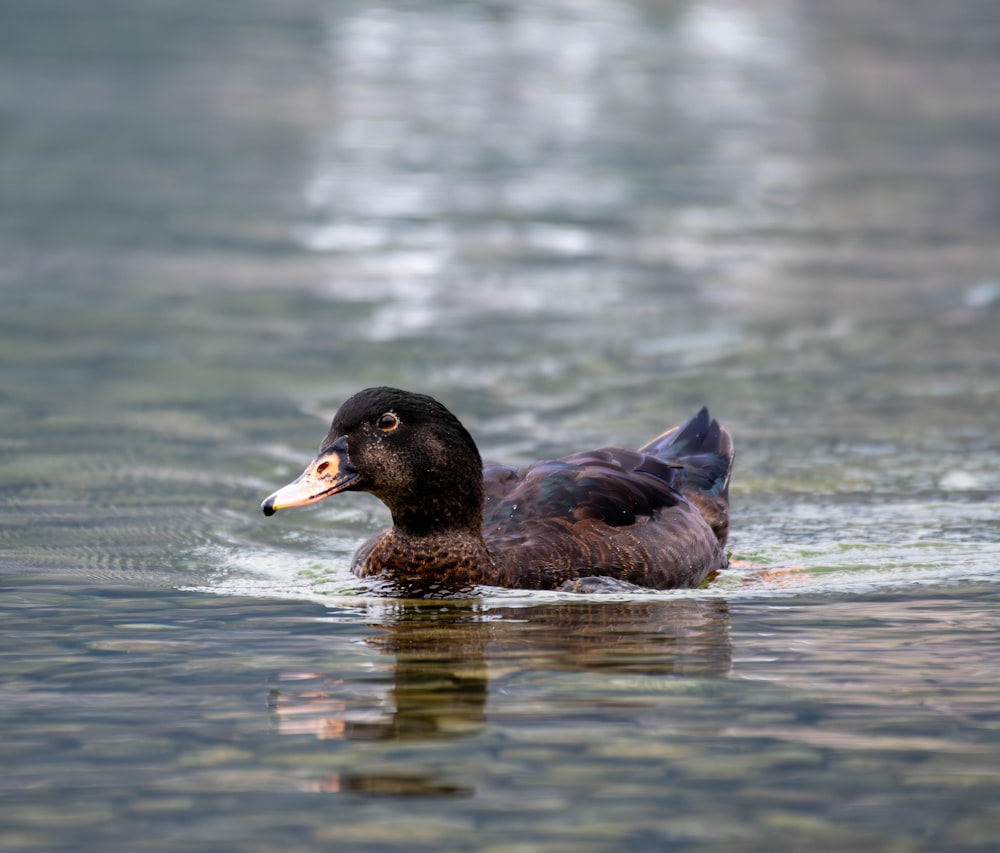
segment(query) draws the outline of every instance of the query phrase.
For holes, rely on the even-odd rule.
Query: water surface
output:
[[[67,3],[0,4],[0,561],[2,582],[0,843],[9,850],[625,849],[792,849],[993,850],[999,837],[998,574],[1000,559],[1000,242],[997,12],[989,2],[768,2],[374,4],[317,0],[281,3]],[[258,502],[308,461],[340,400],[376,382],[434,393],[461,416],[490,460],[521,462],[611,442],[637,446],[706,403],[736,438],[731,551],[741,563],[705,591],[596,597],[489,591],[469,602],[404,602],[359,595],[347,567],[354,548],[387,518],[373,498],[350,495],[265,520]]]

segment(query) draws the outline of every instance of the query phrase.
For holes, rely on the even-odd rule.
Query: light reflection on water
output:
[[[544,4],[499,12],[484,6],[439,7],[401,14],[366,6],[330,17],[331,99],[336,117],[305,195],[315,221],[302,234],[308,248],[329,254],[329,295],[377,303],[366,331],[379,340],[453,326],[485,312],[571,320],[603,346],[608,336],[592,329],[594,317],[641,323],[640,306],[662,317],[664,289],[671,291],[673,311],[688,301],[678,276],[712,269],[728,277],[768,276],[761,253],[709,243],[718,231],[736,235],[758,220],[774,194],[796,194],[793,163],[781,148],[795,139],[776,144],[771,121],[793,122],[808,96],[810,73],[791,53],[791,6],[774,2],[759,17],[721,3],[679,8],[677,21],[644,20],[648,10],[608,2],[577,11]],[[413,96],[400,111],[398,96],[401,85]]]

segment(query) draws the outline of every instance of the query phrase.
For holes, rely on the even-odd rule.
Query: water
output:
[[[630,849],[790,849],[993,850],[1000,835],[998,577],[1000,562],[1000,245],[997,11],[991,2],[739,2],[538,4],[180,3],[0,3],[0,558],[2,584],[0,844],[7,850]],[[599,597],[500,591],[466,602],[409,603],[356,595],[348,565],[355,546],[387,519],[374,499],[348,495],[265,520],[257,504],[309,459],[341,399],[375,382],[434,393],[462,416],[489,459],[520,462],[610,442],[638,445],[706,402],[737,440],[731,549],[741,563],[705,591]]]

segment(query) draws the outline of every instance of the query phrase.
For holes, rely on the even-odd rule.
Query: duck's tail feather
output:
[[[699,509],[714,531],[721,545],[725,545],[729,527],[729,513],[728,490],[734,455],[734,448],[730,434],[710,417],[707,407],[703,407],[700,411],[683,424],[664,433],[642,447],[639,451],[682,466],[684,474],[680,489],[683,495]]]

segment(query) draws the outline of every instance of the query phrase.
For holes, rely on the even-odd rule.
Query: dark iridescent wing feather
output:
[[[685,424],[667,431],[642,447],[639,452],[651,455],[663,460],[676,462],[684,468],[683,491],[695,490],[718,496],[726,496],[733,459],[733,447],[728,433],[714,420],[710,418],[707,408],[703,408]]]
[[[606,448],[574,455],[560,460],[540,462],[518,470],[502,466],[488,466],[483,470],[486,489],[486,510],[483,530],[494,530],[501,526],[510,529],[542,519],[562,519],[568,521],[594,520],[615,527],[634,524],[639,517],[651,517],[658,509],[676,505],[684,500],[674,485],[679,469],[652,456],[617,448]]]
[[[687,422],[666,432],[642,447],[639,451],[682,464],[683,477],[679,485],[681,492],[694,504],[711,527],[721,546],[726,544],[729,528],[729,510],[728,489],[734,457],[734,448],[729,433],[710,417],[707,408],[703,408]]]
[[[521,468],[493,465],[484,467],[486,506],[483,533],[501,575],[531,572],[538,587],[552,587],[581,576],[607,574],[644,586],[663,588],[696,584],[712,570],[725,565],[724,543],[728,527],[728,481],[733,449],[728,434],[703,410],[685,424],[658,437],[638,451],[609,447]]]

